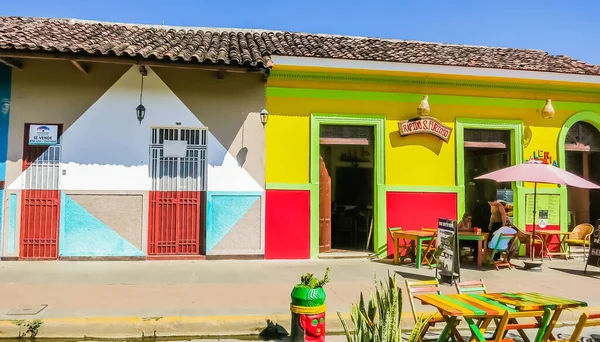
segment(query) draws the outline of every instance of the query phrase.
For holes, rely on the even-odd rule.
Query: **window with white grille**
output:
[[[33,162],[26,161],[27,169],[26,167],[23,189],[30,190],[58,190],[59,186],[60,170],[60,163],[61,145],[55,145],[51,146],[28,146],[28,154],[33,157],[38,156]]]
[[[152,133],[150,150],[152,186],[152,191],[206,191],[207,157],[207,129],[166,128],[153,128]]]

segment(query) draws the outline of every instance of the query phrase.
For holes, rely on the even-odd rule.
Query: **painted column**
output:
[[[4,65],[0,65],[0,203],[3,203],[0,205],[0,239],[2,236],[3,219],[4,197],[6,166],[8,139],[10,102],[11,84],[11,68]],[[2,250],[0,247],[0,255],[2,255]],[[0,246],[2,246],[1,238],[0,240]]]

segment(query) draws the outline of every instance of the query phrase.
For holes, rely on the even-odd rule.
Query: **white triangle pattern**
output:
[[[141,77],[136,65],[132,67],[62,134],[62,158],[60,186],[60,190],[95,190],[146,191],[151,189],[151,180],[149,170],[149,150],[152,127],[173,127],[180,121],[181,127],[198,128],[205,126],[199,120],[160,78],[157,74],[147,67],[148,74],[144,79],[143,103],[146,108],[146,116],[140,125],[135,114],[135,109],[139,103]],[[208,191],[265,191],[209,131],[208,142]],[[18,189],[23,187],[25,172],[10,185],[8,189]]]

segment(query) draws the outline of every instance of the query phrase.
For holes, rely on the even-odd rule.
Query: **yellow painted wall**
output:
[[[276,100],[267,98],[267,110],[278,115],[269,115],[269,120],[266,126],[266,183],[309,184],[309,157],[310,135],[310,122],[308,114],[300,114],[291,107],[285,104],[277,104],[279,99]]]
[[[267,108],[271,116],[267,127],[267,183],[309,183],[309,145],[310,113],[339,114],[384,115],[386,119],[386,185],[419,186],[452,186],[456,184],[455,141],[454,130],[448,143],[429,135],[399,137],[398,122],[415,117],[418,101],[409,103],[386,101],[342,100],[281,97],[267,97]],[[431,109],[431,115],[454,129],[456,118],[486,118],[500,120],[523,120],[524,132],[523,156],[527,159],[537,150],[549,151],[553,159],[557,158],[557,141],[562,125],[577,110],[557,110],[554,119],[543,119],[539,113],[543,107],[545,101],[539,100],[539,109],[472,106],[468,104],[454,105],[435,105],[433,100],[436,95],[457,95],[457,89],[429,89]],[[367,84],[280,80],[269,80],[268,87],[381,91],[419,94],[424,91],[420,87],[394,86]],[[460,95],[465,96],[507,97],[506,92],[496,92],[479,89],[468,90],[460,89]],[[510,92],[514,99],[531,99],[532,95],[527,93]],[[575,102],[582,99],[577,96],[567,96],[563,94],[560,100]]]

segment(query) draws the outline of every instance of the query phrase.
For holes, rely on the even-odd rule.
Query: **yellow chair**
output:
[[[567,254],[570,258],[571,252],[571,246],[578,246],[583,247],[584,259],[585,261],[588,255],[587,250],[590,244],[591,234],[593,233],[594,227],[590,224],[581,224],[576,226],[566,239],[564,241],[567,246]]]
[[[593,312],[595,313],[588,312],[584,312],[581,316],[569,340],[562,340],[556,342],[578,342],[582,332],[585,327],[591,327],[600,326],[600,312]]]
[[[400,263],[403,263],[404,259],[403,255],[402,257],[402,252],[408,247],[404,245],[400,245],[400,242],[399,245],[393,247],[398,249],[398,253],[400,261]],[[393,233],[397,231],[402,231],[402,227],[390,227],[389,229],[388,227],[388,232],[393,244],[394,238]]]
[[[422,246],[422,263],[426,263],[431,270],[434,266],[436,266],[437,261],[435,257],[435,254],[437,246],[437,238],[438,230],[433,228],[422,228],[422,231],[429,232],[433,233],[433,237]]]
[[[437,294],[442,295],[440,284],[436,278],[428,281],[413,281],[405,280],[410,305],[415,323],[418,321],[418,315],[415,306],[414,299],[414,295],[423,294]],[[422,341],[423,335],[424,337],[428,329],[438,323],[445,323],[444,318],[439,313],[435,313],[423,329],[421,335],[418,339],[418,341]],[[460,341],[460,335],[454,326],[452,339],[455,340],[455,336],[459,336]],[[427,313],[426,316],[432,315],[431,313]]]

